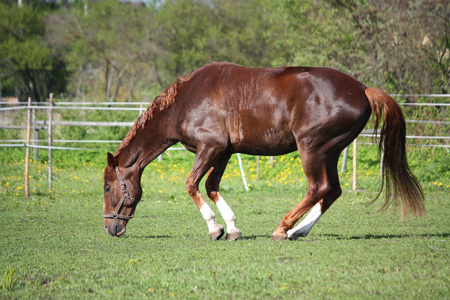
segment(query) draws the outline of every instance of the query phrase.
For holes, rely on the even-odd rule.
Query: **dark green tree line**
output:
[[[15,1],[0,2],[0,76],[2,92],[18,91],[22,98],[30,96],[37,100],[43,100],[50,91],[72,99],[96,99],[106,101],[150,100],[178,76],[212,61],[228,61],[254,67],[265,67],[291,65],[330,66],[351,74],[367,84],[383,88],[389,92],[412,93],[448,93],[450,47],[449,42],[449,0],[431,0],[398,1],[390,0],[307,0],[303,1],[287,0],[180,0],[150,1],[142,3],[111,0],[97,1],[79,0],[74,2],[60,2],[48,4],[44,1],[28,1],[20,9]]]
[[[12,91],[25,97],[31,97],[36,101],[41,101],[45,99],[52,90],[65,92],[66,78],[65,62],[61,58],[58,53],[54,52],[45,38],[46,29],[45,20],[47,14],[45,10],[29,5],[24,5],[19,8],[16,3],[0,3],[0,80],[2,90],[12,92]]]

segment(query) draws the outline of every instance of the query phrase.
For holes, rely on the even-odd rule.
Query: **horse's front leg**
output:
[[[186,186],[187,192],[197,206],[207,224],[211,240],[218,240],[224,235],[224,227],[216,222],[215,214],[209,205],[206,203],[201,194],[198,187],[201,180],[206,173],[210,168],[218,155],[216,150],[212,148],[205,149],[199,146],[192,170],[186,182]]]
[[[200,194],[198,194],[195,198],[203,200],[203,203],[199,209],[203,217],[207,224],[209,233],[211,240],[219,240],[224,234],[224,227],[216,222],[215,215],[215,214],[209,205],[205,202]],[[197,205],[198,207],[197,201],[193,198]]]
[[[206,203],[198,189],[198,184],[192,184],[192,179],[188,179],[186,183],[188,193],[194,201],[207,224],[211,240],[218,240],[223,236],[224,232],[224,227],[216,222],[215,214],[209,205]]]
[[[219,186],[223,173],[230,158],[231,154],[226,153],[217,159],[214,165],[212,170],[209,174],[205,184],[207,192],[209,197],[216,205],[222,217],[226,223],[227,229],[227,240],[234,240],[239,239],[241,235],[241,231],[236,227],[236,217],[234,213],[230,207],[225,201],[219,192]]]
[[[225,201],[220,195],[218,192],[216,197],[210,198],[213,199],[218,198],[217,203],[215,200],[215,203],[226,224],[227,228],[227,233],[226,238],[230,241],[239,239],[241,235],[241,231],[236,227],[236,217],[235,215],[229,206]]]

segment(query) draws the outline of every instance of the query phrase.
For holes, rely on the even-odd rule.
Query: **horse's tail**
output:
[[[383,176],[380,194],[385,184],[386,189],[385,198],[385,202],[381,209],[384,210],[392,205],[394,209],[398,207],[400,198],[401,202],[401,210],[402,218],[406,219],[411,213],[414,217],[423,215],[425,211],[424,204],[424,195],[420,185],[410,170],[407,161],[405,145],[406,137],[406,126],[403,114],[398,104],[391,97],[381,90],[374,88],[368,88],[364,91],[367,97],[372,111],[375,115],[375,134],[383,115],[383,123],[381,130],[379,144],[379,150],[385,152],[381,162]]]

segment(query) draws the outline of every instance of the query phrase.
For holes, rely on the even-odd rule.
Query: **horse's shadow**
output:
[[[450,235],[450,233],[432,233],[430,234],[372,234],[358,235],[348,236],[336,234],[320,234],[322,235],[320,236],[333,238],[339,240],[348,240],[363,239],[367,240],[374,239],[396,239],[416,237],[420,237],[441,238],[448,238]]]
[[[173,236],[165,235],[129,235],[125,237],[127,238],[136,239],[165,239],[174,238]]]
[[[258,238],[271,238],[271,236],[269,235],[251,235],[245,236],[245,235],[238,238],[241,240],[254,240]]]
[[[416,237],[443,238],[446,238],[450,237],[450,233],[421,234],[374,234],[354,235],[350,236],[335,234],[328,234],[326,233],[324,234],[317,235],[317,237],[325,237],[338,240],[356,240],[360,239],[364,240],[383,239],[398,239]],[[138,239],[168,239],[175,238],[175,236],[163,235],[129,235],[125,238]],[[265,238],[269,239],[272,237],[269,235],[242,235],[239,240],[255,240],[259,238]],[[298,241],[312,241],[307,237],[299,238]],[[221,239],[226,241],[225,236]]]
[[[162,235],[128,235],[124,237],[126,238],[137,239],[169,239],[176,238],[176,236]],[[271,236],[267,235],[250,235],[248,236],[242,236],[238,239],[241,240],[254,240],[258,238],[271,238]],[[226,237],[224,236],[220,239],[226,241]],[[192,238],[195,238],[193,235]]]

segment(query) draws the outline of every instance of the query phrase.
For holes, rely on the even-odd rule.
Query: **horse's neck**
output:
[[[122,164],[128,167],[131,166],[136,166],[142,170],[152,161],[162,153],[170,146],[175,143],[167,138],[166,131],[161,125],[160,127],[158,120],[153,119],[148,122],[143,129],[140,129],[135,136],[124,149],[121,150],[118,156],[118,161]]]

